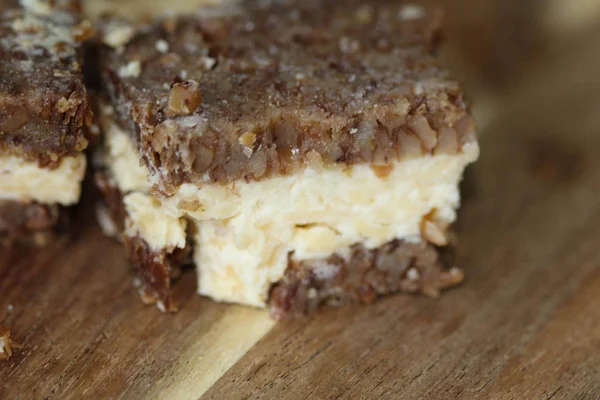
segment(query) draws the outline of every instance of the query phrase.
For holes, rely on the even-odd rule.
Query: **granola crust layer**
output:
[[[379,0],[374,2],[309,0],[305,2],[270,1],[258,2],[246,1],[201,9],[197,15],[176,19],[169,18],[132,38],[117,49],[107,51],[103,68],[104,81],[116,110],[116,117],[137,142],[142,158],[154,177],[155,190],[164,195],[172,194],[183,183],[229,182],[241,179],[248,181],[290,174],[307,165],[337,164],[342,166],[363,163],[385,164],[391,160],[428,154],[461,152],[463,145],[475,141],[474,126],[458,84],[438,65],[434,55],[440,24],[439,13],[399,1]]]
[[[400,240],[395,240],[377,249],[369,250],[360,245],[353,246],[351,256],[347,259],[334,255],[325,260],[307,260],[296,263],[291,260],[283,279],[272,287],[269,304],[272,316],[278,320],[290,315],[306,315],[323,305],[339,306],[350,303],[372,303],[377,297],[397,292],[422,293],[431,296],[437,296],[441,290],[456,285],[464,279],[462,271],[454,267],[448,269],[440,258],[440,250],[431,244],[420,242],[413,243]]]
[[[97,172],[95,176],[96,185],[102,195],[102,210],[98,218],[109,218],[100,222],[107,234],[115,235],[123,241],[129,261],[136,270],[137,275],[135,283],[141,298],[145,304],[156,304],[162,312],[173,312],[178,310],[171,289],[171,280],[179,276],[183,267],[191,263],[191,245],[182,249],[153,249],[141,236],[130,236],[125,233],[125,228],[127,215],[123,202],[123,194],[103,172]]]
[[[134,283],[137,288],[141,298],[145,304],[156,304],[159,309],[163,312],[177,312],[177,306],[171,288],[171,281],[180,275],[182,267],[190,262],[191,252],[191,248],[180,249],[170,252],[166,250],[154,250],[141,238],[124,235],[123,239],[129,260],[136,269],[138,274],[138,278]]]

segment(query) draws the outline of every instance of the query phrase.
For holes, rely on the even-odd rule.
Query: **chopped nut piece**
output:
[[[256,140],[256,135],[250,132],[247,132],[240,136],[240,137],[238,141],[241,145],[246,146],[252,148]]]
[[[238,142],[240,145],[244,146],[243,150],[242,150],[244,154],[248,157],[252,156],[253,150],[253,146],[256,141],[256,135],[250,132],[245,133],[239,137]]]
[[[446,226],[433,220],[430,214],[426,215],[421,222],[421,236],[429,242],[435,245],[439,246],[443,246],[448,244],[448,240],[446,236],[445,231]]]
[[[437,144],[437,136],[436,132],[432,129],[427,120],[424,116],[418,116],[412,120],[409,124],[410,127],[416,134],[421,140],[424,148],[428,150],[432,150]]]
[[[458,139],[456,131],[452,128],[448,127],[443,127],[440,131],[438,139],[438,143],[435,149],[435,154],[447,154],[451,155],[456,154],[458,147]]]
[[[189,115],[195,111],[202,103],[202,93],[197,82],[192,80],[190,80],[173,85],[168,100],[168,113],[172,116],[182,116]]]

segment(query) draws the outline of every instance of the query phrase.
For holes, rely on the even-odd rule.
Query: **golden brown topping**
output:
[[[375,2],[312,0],[308,2],[269,2],[268,8],[251,1],[240,1],[234,12],[225,4],[208,8],[205,13],[187,17],[168,18],[142,32],[121,51],[108,51],[106,69],[113,72],[105,82],[117,105],[118,119],[131,121],[141,129],[136,134],[142,158],[152,170],[160,172],[160,193],[171,194],[181,182],[227,182],[291,174],[302,167],[335,164],[345,168],[361,163],[386,165],[403,158],[441,153],[456,154],[469,121],[460,121],[468,111],[458,86],[438,64],[431,51],[437,46],[438,18],[428,10],[389,0]],[[132,60],[142,60],[143,72],[138,79],[113,79],[115,72]],[[157,153],[156,128],[169,120],[172,124],[167,143]],[[146,117],[135,112],[140,103],[152,103],[152,109]],[[202,123],[189,127],[182,116],[197,117]],[[454,130],[459,144],[455,147]],[[385,167],[377,170],[384,175]]]
[[[168,114],[171,116],[184,116],[189,115],[195,111],[202,103],[202,93],[197,82],[192,80],[188,80],[181,83],[176,83],[171,89],[168,101]]]

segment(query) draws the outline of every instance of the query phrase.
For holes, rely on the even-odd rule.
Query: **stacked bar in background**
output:
[[[87,145],[85,129],[92,119],[82,78],[79,44],[92,34],[89,22],[80,19],[79,8],[73,1],[57,1],[23,0],[20,5],[15,2],[1,3],[0,29],[0,244],[23,242],[44,244],[65,221],[64,208],[78,202],[86,164],[83,152]]]
[[[216,300],[270,308],[277,317],[310,311],[322,304],[341,304],[358,301],[369,302],[381,295],[401,291],[434,294],[461,281],[462,272],[442,262],[438,254],[449,242],[447,231],[455,219],[460,197],[458,187],[464,168],[479,157],[474,125],[459,86],[439,65],[435,56],[441,23],[438,11],[396,1],[337,1],[311,0],[302,2],[280,1],[244,1],[203,8],[193,15],[165,19],[121,43],[102,57],[103,83],[109,96],[101,117],[105,135],[104,171],[97,179],[107,199],[99,217],[108,232],[120,234],[139,273],[142,297],[165,310],[173,310],[169,279],[180,264],[187,262],[191,247],[198,274],[199,292]]]

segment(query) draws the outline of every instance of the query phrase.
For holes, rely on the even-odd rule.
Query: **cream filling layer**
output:
[[[377,174],[376,169],[367,164],[347,168],[333,167],[318,169],[307,168],[293,175],[273,178],[255,182],[235,182],[230,184],[182,185],[175,195],[168,198],[139,201],[140,192],[148,193],[148,171],[139,162],[136,149],[126,134],[113,124],[107,136],[109,167],[117,184],[124,192],[138,190],[126,196],[125,201],[131,223],[128,229],[138,233],[154,247],[181,246],[185,245],[182,222],[185,218],[195,225],[195,250],[194,259],[198,273],[199,293],[220,301],[234,302],[265,307],[271,284],[281,279],[288,265],[288,255],[297,260],[325,258],[334,253],[347,257],[353,244],[361,243],[368,248],[376,248],[394,239],[421,240],[421,220],[434,211],[438,220],[449,223],[454,221],[460,200],[458,187],[464,168],[478,157],[478,146],[474,143],[466,144],[459,154],[427,156],[399,161],[389,165],[387,175]],[[176,222],[181,228],[174,229]]]
[[[64,157],[57,168],[53,169],[39,167],[36,161],[30,161],[14,155],[0,155],[0,200],[13,200],[23,202],[29,202],[34,201],[49,204],[57,203],[64,206],[72,205],[78,202],[81,192],[81,183],[84,177],[86,165],[86,159],[84,154],[70,157]]]

